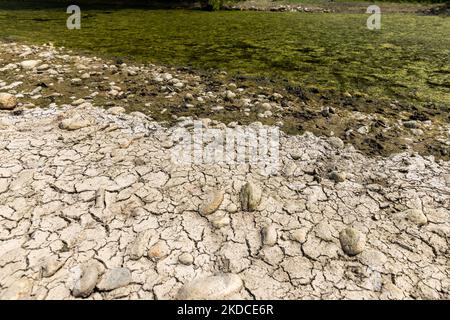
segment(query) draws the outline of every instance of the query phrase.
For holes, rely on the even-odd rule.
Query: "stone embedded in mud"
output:
[[[126,286],[131,282],[132,279],[130,270],[126,268],[116,268],[107,271],[104,275],[101,280],[97,285],[97,288],[101,291],[109,291]]]
[[[64,264],[64,262],[63,261],[59,261],[57,257],[56,256],[52,256],[48,258],[47,258],[43,264],[41,268],[42,274],[42,276],[46,278],[49,277],[53,276]]]
[[[273,246],[276,244],[277,238],[277,232],[275,226],[271,225],[262,229],[262,236],[263,244],[269,246]]]
[[[178,260],[181,264],[186,265],[192,265],[194,261],[194,257],[189,253],[182,253],[178,258]]]
[[[252,211],[256,210],[259,205],[261,201],[262,193],[261,189],[256,185],[251,182],[247,182],[242,188],[240,192],[240,195],[241,207],[243,211]]]
[[[60,129],[72,131],[87,127],[91,125],[91,121],[89,119],[85,118],[78,114],[76,115],[75,115],[70,118],[65,119],[60,122],[59,127]]]
[[[126,112],[125,108],[121,107],[112,107],[108,109],[107,112],[113,115],[118,115],[122,114]]]
[[[17,104],[17,100],[15,96],[11,94],[7,93],[0,93],[0,109],[6,110],[10,110],[14,109]]]
[[[135,240],[132,244],[129,250],[130,250],[130,259],[135,260],[137,260],[141,258],[145,253],[145,251],[149,243],[150,239],[152,235],[151,230],[146,230],[138,234]]]
[[[75,274],[75,281],[73,285],[72,291],[72,295],[76,297],[88,297],[93,291],[97,283],[99,275],[99,271],[98,266],[94,263],[88,263],[78,266],[70,270]]]
[[[213,190],[208,194],[206,199],[203,204],[199,207],[199,213],[203,215],[207,215],[211,214],[217,210],[221,204],[223,200],[224,196],[224,192],[221,190]]]
[[[148,257],[154,259],[161,259],[165,257],[170,254],[170,249],[165,241],[159,241],[151,247],[148,251]]]
[[[334,171],[330,172],[328,176],[330,180],[332,180],[336,182],[344,182],[346,179],[346,174],[343,172]]]
[[[218,229],[228,225],[231,223],[231,218],[230,220],[229,216],[225,215],[225,216],[215,219],[211,221],[212,225],[216,228],[218,228]]]
[[[217,300],[230,298],[237,293],[243,288],[243,282],[239,276],[234,274],[220,274],[222,275],[217,275],[206,277],[196,279],[184,285],[179,291],[176,296],[177,300]]]
[[[406,219],[411,222],[419,226],[421,226],[427,224],[428,220],[424,213],[423,214],[422,210],[416,209],[408,209],[403,213]]]
[[[22,61],[20,64],[21,68],[26,70],[35,68],[37,66],[42,62],[39,60],[25,60],[27,61]]]
[[[341,231],[339,235],[340,242],[343,250],[346,254],[352,256],[356,255],[360,253],[364,250],[366,241],[366,237],[363,233],[356,229],[350,227]]]
[[[290,235],[292,240],[296,241],[300,243],[305,243],[307,238],[308,230],[309,229],[303,228],[299,229],[297,229],[292,231]]]

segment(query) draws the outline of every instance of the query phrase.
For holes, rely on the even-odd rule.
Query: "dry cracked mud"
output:
[[[450,162],[409,152],[383,157],[369,157],[337,138],[318,137],[310,133],[293,137],[280,133],[278,170],[269,174],[262,167],[252,164],[182,164],[173,162],[172,155],[177,143],[173,141],[172,134],[176,128],[191,128],[191,118],[185,118],[173,127],[164,126],[140,112],[124,113],[123,109],[115,107],[108,110],[92,105],[88,99],[80,103],[20,108],[20,101],[30,96],[4,82],[0,87],[0,91],[14,95],[18,105],[15,110],[0,110],[0,299],[316,299],[450,299]],[[35,72],[39,65],[27,62],[16,73]],[[226,125],[205,119],[204,127],[223,129]],[[262,128],[263,124],[255,122],[247,127]]]

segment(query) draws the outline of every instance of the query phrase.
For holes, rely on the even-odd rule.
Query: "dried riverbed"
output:
[[[247,113],[264,122],[272,118],[283,121],[283,103],[297,104],[281,93],[265,88],[241,88],[238,84],[214,82],[188,71],[155,66],[124,65],[47,46],[30,46],[2,42],[1,47],[0,101],[3,109],[0,114],[0,299],[173,299],[177,298],[300,299],[326,298],[333,299],[449,299],[450,167],[448,162],[408,151],[386,157],[370,157],[337,137],[319,137],[310,133],[280,137],[278,172],[267,176],[261,167],[247,164],[175,164],[170,159],[176,143],[170,137],[174,129],[191,126],[192,116],[202,118],[203,125],[224,130],[225,124],[204,117],[227,110],[234,118],[227,127],[236,128]],[[424,124],[399,124],[400,132],[419,131]],[[340,110],[320,109],[323,118],[338,114],[345,119]],[[136,101],[147,104],[147,114],[132,109]],[[445,131],[431,122],[430,126],[445,137]],[[263,124],[250,121],[249,127],[262,128]],[[185,110],[193,110],[190,117],[182,117]],[[164,125],[154,119],[169,121],[173,126]]]

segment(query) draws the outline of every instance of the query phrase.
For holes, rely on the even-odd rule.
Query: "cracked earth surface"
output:
[[[170,160],[174,145],[171,134],[176,127],[167,128],[138,112],[127,114],[116,108],[106,110],[82,102],[79,106],[70,105],[37,107],[16,111],[0,111],[0,299],[205,299],[450,299],[449,236],[450,232],[450,166],[448,162],[407,152],[386,157],[368,157],[336,138],[321,138],[308,133],[301,136],[280,135],[279,172],[268,175],[258,166],[247,164],[203,164],[179,165]],[[205,126],[223,128],[224,124],[203,120]],[[189,127],[190,119],[186,118],[177,127]],[[260,128],[262,124],[254,123],[249,127]]]

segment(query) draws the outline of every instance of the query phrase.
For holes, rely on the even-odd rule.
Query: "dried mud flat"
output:
[[[408,152],[387,157],[368,157],[337,138],[321,138],[308,133],[300,136],[280,136],[278,172],[267,176],[259,166],[244,164],[176,164],[171,159],[174,143],[170,134],[178,127],[190,128],[190,118],[185,118],[175,127],[165,127],[140,112],[125,114],[121,107],[113,107],[107,110],[92,105],[93,99],[73,100],[71,104],[23,106],[20,102],[31,97],[40,102],[39,91],[31,92],[7,81],[0,81],[1,102],[0,123],[0,299],[205,299],[450,299],[449,237],[450,233],[450,168],[449,162]],[[10,67],[18,77],[65,67],[51,62],[58,53],[46,49],[48,53],[37,62],[22,56]],[[224,124],[204,119],[204,126],[225,129]],[[111,85],[110,96],[120,95],[120,90]],[[261,123],[252,123],[250,127],[261,128]],[[70,79],[76,89],[80,81]],[[161,75],[162,81],[171,81],[168,76]]]

